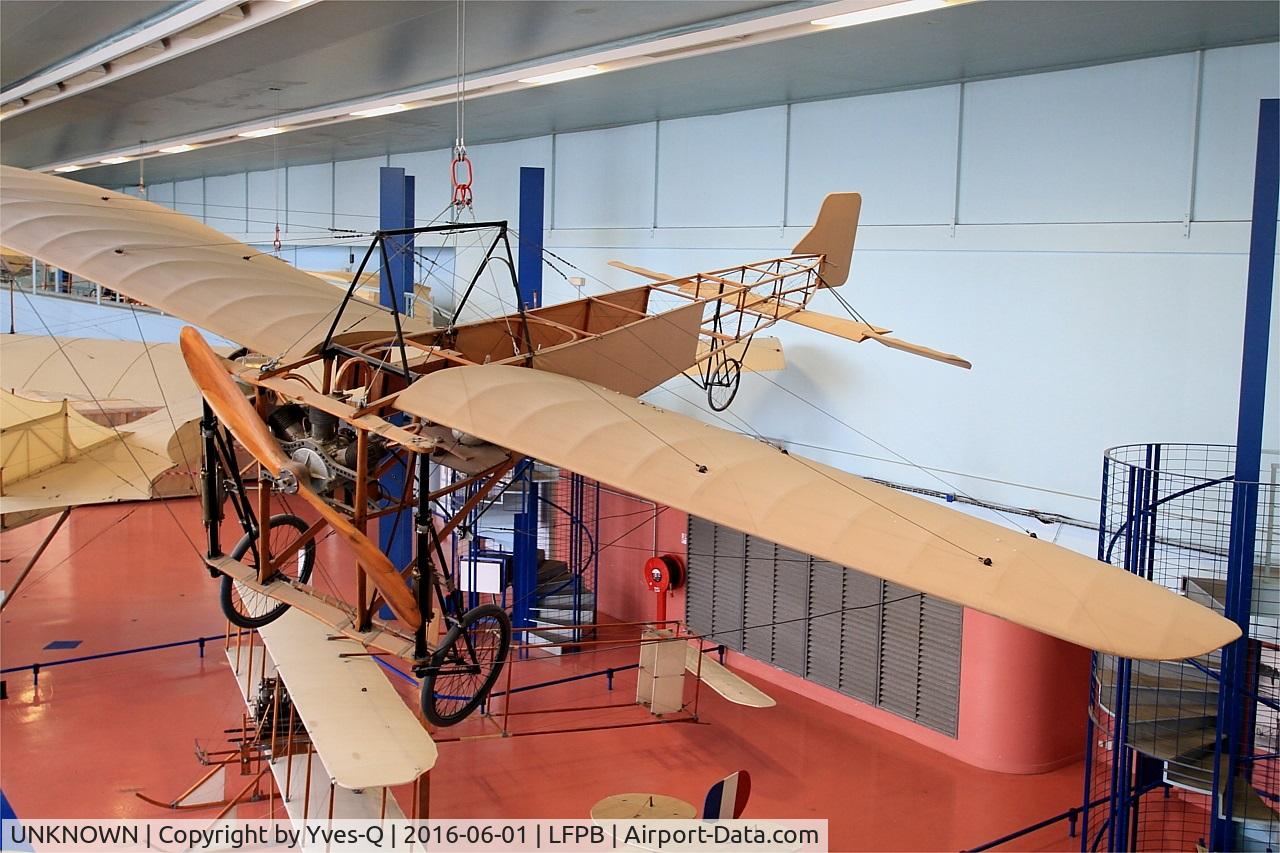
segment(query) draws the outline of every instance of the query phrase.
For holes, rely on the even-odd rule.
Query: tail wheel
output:
[[[426,669],[421,694],[421,705],[424,717],[437,726],[450,726],[462,721],[484,701],[504,666],[510,647],[512,631],[510,618],[504,609],[494,604],[483,604],[465,613],[459,623],[448,631]]]
[[[742,364],[740,360],[726,356],[720,356],[715,360],[715,365],[706,381],[706,391],[708,403],[711,409],[718,412],[726,410],[734,400],[741,382]]]
[[[264,593],[255,591],[223,574],[220,599],[223,612],[232,624],[242,628],[257,629],[271,623],[286,611],[290,605],[277,601]],[[269,548],[272,554],[279,554],[309,528],[306,522],[298,516],[290,514],[278,514],[270,518]],[[295,559],[285,563],[276,577],[283,576],[304,583],[308,583],[315,560],[316,547],[313,539],[297,552]],[[252,554],[246,564],[257,567],[260,555],[253,547],[255,537],[246,534],[236,545],[230,556],[238,560]]]

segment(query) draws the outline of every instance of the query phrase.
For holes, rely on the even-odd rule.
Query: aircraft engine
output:
[[[336,416],[313,407],[287,404],[280,407],[267,419],[268,425],[284,451],[308,472],[313,490],[328,495],[336,488],[354,488],[358,461],[355,431],[343,427]],[[385,456],[385,447],[380,437],[371,435],[368,449],[370,470]]]

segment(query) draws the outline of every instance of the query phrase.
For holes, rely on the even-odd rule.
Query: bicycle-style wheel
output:
[[[223,574],[220,599],[223,612],[232,624],[242,628],[257,629],[269,624],[285,612],[290,605],[277,601],[264,593],[253,590]],[[309,528],[306,522],[298,516],[290,514],[278,514],[270,518],[269,546],[273,554],[278,554]],[[297,552],[296,559],[285,563],[281,568],[280,574],[304,583],[308,583],[315,560],[316,547],[313,539]],[[251,550],[254,538],[247,534],[237,543],[230,556],[240,561]],[[256,550],[255,555],[247,564],[257,567]]]
[[[433,655],[426,670],[421,692],[421,705],[424,716],[429,722],[442,727],[453,725],[463,720],[483,702],[500,674],[509,653],[512,632],[510,617],[501,607],[491,603],[481,605],[464,614],[459,624],[450,629]]]

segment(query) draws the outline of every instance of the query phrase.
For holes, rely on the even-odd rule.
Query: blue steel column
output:
[[[518,286],[522,307],[527,310],[541,307],[544,190],[545,174],[543,168],[521,167],[520,174],[518,265]],[[513,605],[512,619],[515,627],[531,627],[530,609],[534,602],[538,580],[537,537],[539,525],[539,485],[532,480],[532,464],[519,465],[513,473],[513,479],[524,479],[524,496],[521,511],[515,515],[513,545],[514,554]]]
[[[1086,724],[1086,738],[1084,760],[1084,795],[1081,807],[1080,831],[1081,845],[1081,853],[1088,851],[1089,839],[1091,803],[1093,799],[1093,772],[1095,729],[1093,714],[1096,703],[1095,683],[1101,656],[1097,651],[1092,654],[1089,687],[1089,703]],[[1101,482],[1097,559],[1104,562],[1108,561],[1106,551],[1106,541],[1108,533],[1108,504],[1110,497],[1111,474],[1110,457],[1104,454]]]
[[[1244,733],[1248,664],[1248,635],[1251,611],[1258,494],[1257,483],[1260,473],[1271,306],[1272,302],[1278,197],[1280,193],[1280,99],[1267,99],[1260,102],[1239,406],[1225,610],[1225,615],[1240,626],[1245,636],[1228,646],[1223,657],[1218,713],[1219,754],[1227,756],[1225,778],[1221,778],[1222,761],[1215,762],[1215,789],[1222,805],[1215,804],[1212,817],[1210,849],[1229,850],[1234,842],[1232,815],[1234,795],[1234,780],[1240,771]]]
[[[526,309],[541,308],[542,284],[542,252],[544,237],[544,198],[545,170],[537,167],[521,167],[520,172],[518,275],[519,288],[523,304]]]
[[[414,235],[387,237],[386,246],[391,267],[380,269],[380,303],[387,307],[396,306],[403,314],[413,293],[414,263]],[[414,226],[414,177],[406,176],[404,168],[382,167],[379,174],[380,216],[379,227],[384,230],[409,228]],[[414,537],[413,512],[406,510],[379,518],[379,545],[397,568],[402,568],[413,559]],[[400,466],[393,466],[379,481],[385,493],[397,497],[403,493],[406,477],[413,476],[413,472],[406,471]],[[384,606],[379,615],[384,619],[393,617],[390,610]]]

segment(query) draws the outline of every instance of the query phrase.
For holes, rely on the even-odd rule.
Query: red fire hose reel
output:
[[[679,558],[670,554],[649,558],[644,565],[645,581],[647,588],[657,596],[656,613],[656,621],[661,622],[666,621],[666,593],[671,590],[680,588],[684,580],[684,567]]]

